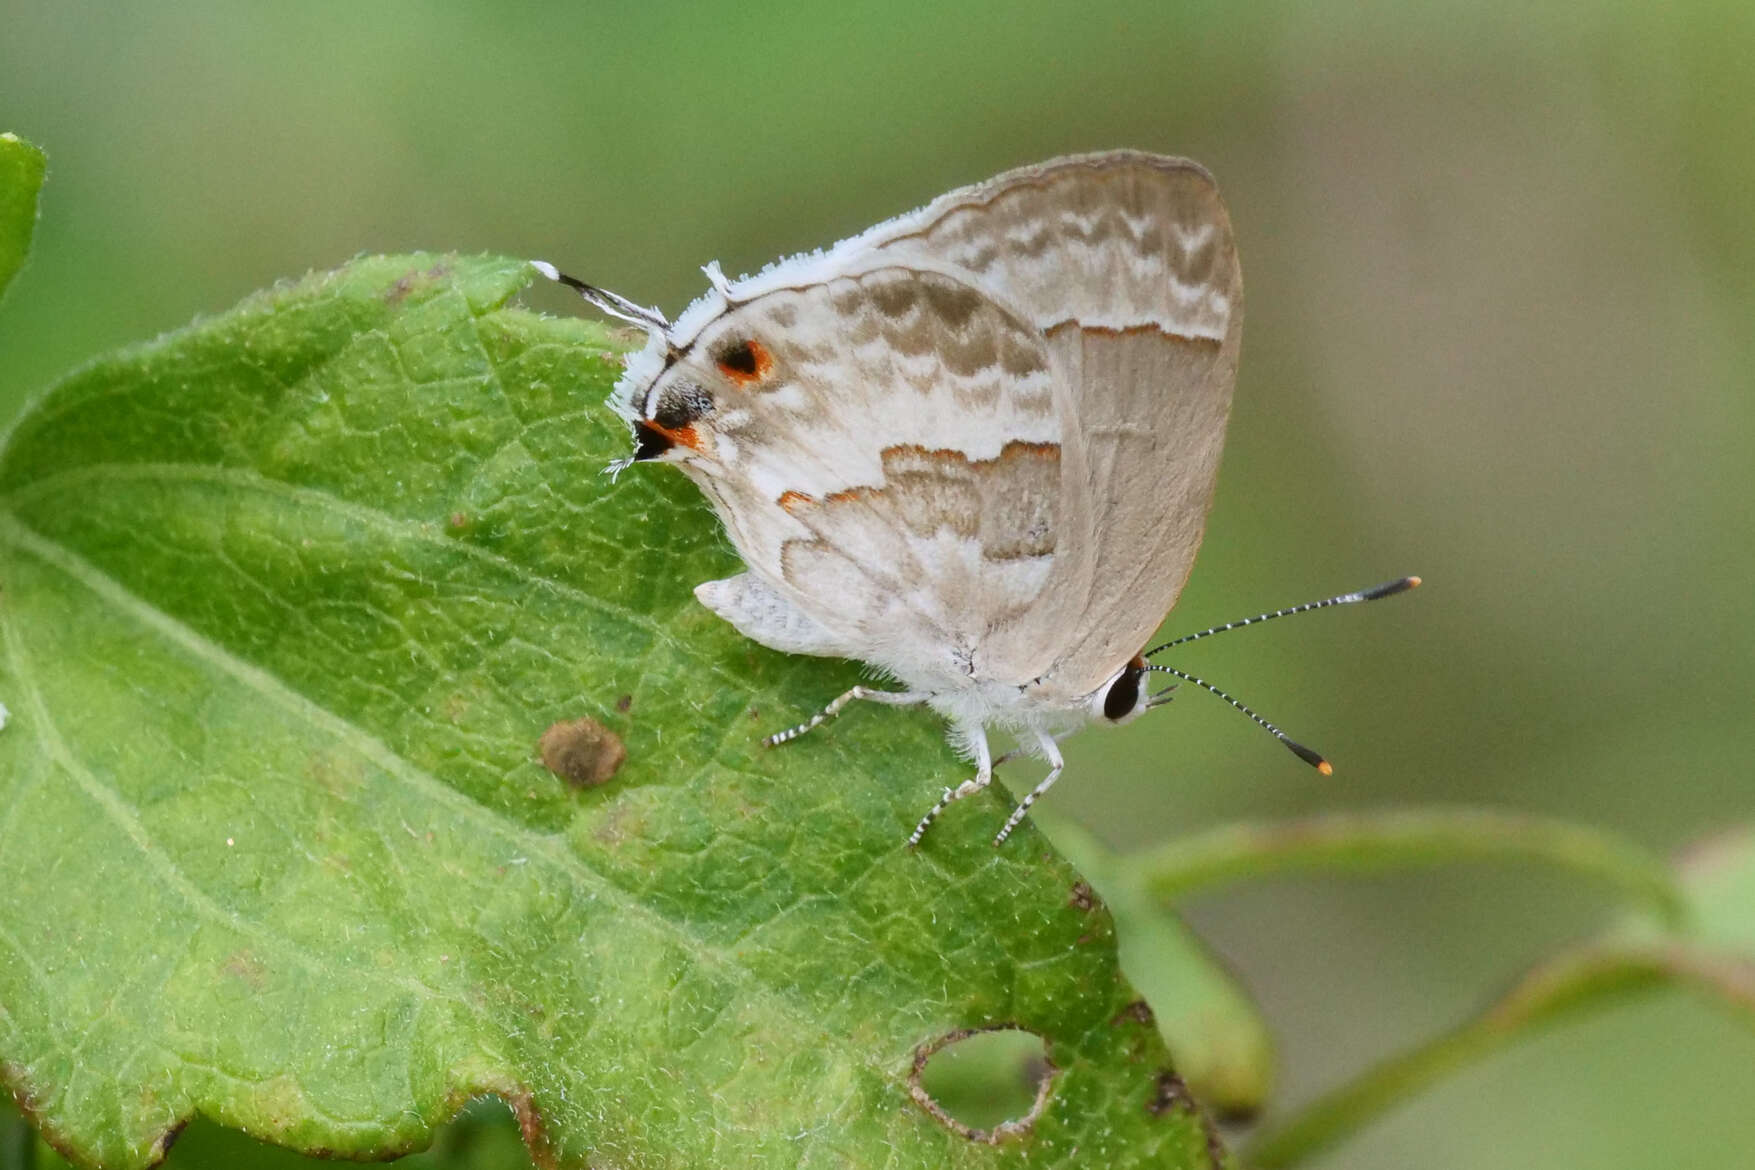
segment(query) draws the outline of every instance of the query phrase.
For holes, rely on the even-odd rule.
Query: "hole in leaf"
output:
[[[914,1100],[946,1126],[970,1140],[992,1144],[1026,1132],[1045,1109],[1056,1069],[1048,1059],[1045,1041],[1036,1034],[1008,1024],[997,1028],[955,1031],[917,1050],[909,1087]]]
[[[459,1116],[437,1129],[429,1149],[397,1158],[396,1164],[406,1170],[443,1170],[467,1167],[471,1170],[531,1170],[535,1163],[520,1134],[519,1122],[505,1102],[494,1096],[473,1100]],[[160,1170],[211,1170],[215,1167],[246,1167],[250,1170],[329,1170],[350,1164],[352,1157],[344,1153],[302,1153],[272,1145],[199,1116],[192,1120],[172,1147]],[[378,1159],[395,1156],[401,1151],[393,1150],[354,1155]],[[40,1170],[68,1165],[58,1159],[39,1159]],[[0,1166],[11,1165],[0,1156]]]

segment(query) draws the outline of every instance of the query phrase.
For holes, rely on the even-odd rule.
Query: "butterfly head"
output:
[[[663,351],[654,373],[650,360],[633,363],[619,388],[617,405],[632,427],[635,449],[629,461],[663,460],[680,462],[703,459],[721,463],[734,458],[736,446],[728,433],[748,426],[749,411],[735,409],[739,396],[772,380],[775,360],[769,349],[758,340],[733,330],[728,338],[707,340],[682,350]],[[660,348],[656,340],[647,353]]]
[[[617,472],[629,463],[660,458],[673,451],[701,450],[704,435],[693,426],[714,409],[711,392],[694,376],[689,364],[689,347],[676,342],[677,328],[658,309],[641,306],[611,291],[566,275],[545,261],[530,262],[543,275],[571,288],[602,313],[646,330],[649,343],[631,359],[612,396],[611,405],[630,422],[635,448],[628,458],[611,467]]]
[[[1088,714],[1092,721],[1118,725],[1129,722],[1147,710],[1168,701],[1170,688],[1151,694],[1143,681],[1151,668],[1140,655],[1135,655],[1087,699]]]
[[[697,323],[689,318],[702,315],[693,307],[675,327],[652,336],[646,348],[632,359],[610,402],[630,424],[635,448],[627,462],[655,460],[732,467],[749,448],[747,441],[761,432],[757,400],[783,410],[797,408],[797,393],[780,393],[794,383],[783,341],[726,314]]]

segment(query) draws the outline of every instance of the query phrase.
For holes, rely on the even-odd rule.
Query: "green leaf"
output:
[[[1745,826],[1728,831],[1698,843],[1682,853],[1676,865],[1686,895],[1688,911],[1683,935],[1702,946],[1755,963],[1755,826]],[[1626,935],[1636,941],[1657,937],[1648,924],[1632,919],[1625,927]]]
[[[37,217],[37,198],[44,178],[45,160],[40,150],[12,133],[0,133],[0,298],[4,297],[7,288],[27,257]]]
[[[498,1094],[514,1106],[540,1162],[568,1166],[1199,1166],[1217,1149],[1117,969],[1113,922],[1033,830],[993,851],[1003,795],[962,802],[914,853],[902,841],[924,808],[964,771],[925,712],[862,709],[778,752],[759,748],[759,735],[798,720],[858,678],[854,664],[779,656],[745,641],[694,603],[691,586],[738,567],[696,490],[670,468],[635,467],[614,484],[601,472],[628,440],[600,402],[619,367],[617,342],[602,329],[505,307],[529,270],[504,258],[373,257],[249,299],[232,312],[77,371],[20,421],[0,458],[0,697],[13,713],[0,745],[0,1075],[56,1146],[109,1167],[147,1166],[192,1113],[283,1144],[361,1159],[417,1148],[473,1095]],[[1055,1080],[1032,1127],[994,1146],[956,1135],[909,1096],[916,1055],[955,1030],[1006,1024],[1042,1035]],[[624,741],[627,761],[605,784],[575,788],[537,760],[545,728],[586,717]]]
[[[1458,1027],[1376,1067],[1257,1135],[1247,1151],[1247,1163],[1258,1170],[1297,1165],[1316,1157],[1450,1073],[1559,1024],[1616,1006],[1631,996],[1669,987],[1687,988],[1723,1006],[1734,1020],[1755,1028],[1755,828],[1743,828],[1689,851],[1676,868],[1684,904],[1679,924],[1669,931],[1645,916],[1632,916],[1602,939],[1563,951],[1526,973],[1507,994]]]

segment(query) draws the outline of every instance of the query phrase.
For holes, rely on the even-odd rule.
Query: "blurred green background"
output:
[[[1666,850],[1755,813],[1755,540],[1755,7],[1742,0],[1669,3],[845,4],[239,4],[113,5],[63,1],[0,7],[0,125],[42,145],[51,162],[35,256],[0,312],[0,424],[73,363],[225,307],[254,288],[367,251],[439,248],[533,254],[672,312],[705,286],[696,266],[717,257],[731,273],[842,237],[963,182],[1062,152],[1125,145],[1195,156],[1219,176],[1239,233],[1250,304],[1244,362],[1218,499],[1195,576],[1166,629],[1175,633],[1414,571],[1428,581],[1414,596],[1202,643],[1176,661],[1240,695],[1337,764],[1322,781],[1223,705],[1197,693],[1124,730],[1079,737],[1050,805],[1124,848],[1228,819],[1425,802],[1485,804],[1588,819]],[[1259,994],[1282,1042],[1282,1109],[1460,1018],[1548,948],[1594,929],[1610,911],[1601,893],[1545,871],[1494,866],[1373,879],[1267,883],[1201,899],[1192,918]],[[1683,996],[1655,996],[1471,1069],[1320,1163],[1366,1169],[1755,1166],[1755,1037]],[[567,314],[578,306],[545,287],[530,302]]]

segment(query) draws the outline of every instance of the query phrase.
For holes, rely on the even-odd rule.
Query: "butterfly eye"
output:
[[[765,346],[753,338],[739,341],[719,352],[716,362],[720,370],[735,381],[745,385],[761,381],[769,375],[773,367],[773,358]]]
[[[1120,673],[1109,687],[1103,700],[1103,715],[1111,721],[1121,722],[1140,710],[1141,683],[1147,669],[1142,657],[1136,656]]]

